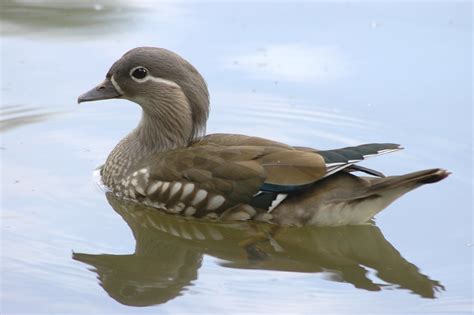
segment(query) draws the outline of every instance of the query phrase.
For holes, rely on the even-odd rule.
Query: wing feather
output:
[[[317,181],[347,168],[367,158],[400,150],[401,146],[393,144],[370,144],[333,150],[319,151],[312,149],[300,147],[296,148],[261,138],[225,134],[208,136],[192,144],[188,147],[157,153],[153,160],[150,177],[157,180],[174,181],[191,181],[201,188],[214,193],[225,195],[231,205],[250,201],[257,196],[258,191],[274,192],[276,196],[304,190]]]

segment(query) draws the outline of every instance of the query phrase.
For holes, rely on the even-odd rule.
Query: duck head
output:
[[[144,128],[156,128],[169,131],[175,137],[185,141],[189,141],[204,134],[209,110],[209,95],[206,82],[197,70],[188,62],[174,52],[162,48],[146,47],[139,47],[129,51],[113,64],[108,72],[104,81],[78,98],[79,103],[84,102],[120,98],[127,99],[140,105],[143,110],[142,124]]]

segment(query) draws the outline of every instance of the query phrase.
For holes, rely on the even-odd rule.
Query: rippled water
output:
[[[1,99],[0,118],[2,187],[1,192],[1,313],[151,313],[170,314],[193,313],[471,313],[472,307],[472,6],[469,2],[421,3],[239,3],[101,2],[6,1],[1,1]],[[256,135],[288,143],[325,149],[368,142],[394,142],[403,144],[407,150],[364,163],[391,175],[432,167],[445,167],[454,173],[446,181],[424,187],[405,196],[376,217],[376,225],[331,228],[283,228],[251,223],[220,224],[185,220],[120,201],[99,190],[91,174],[117,142],[138,122],[138,107],[122,100],[76,105],[77,96],[101,80],[112,63],[128,49],[142,45],[168,47],[190,60],[207,79],[212,97],[212,110],[207,132],[229,132]]]

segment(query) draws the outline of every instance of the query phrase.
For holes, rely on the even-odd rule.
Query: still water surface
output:
[[[2,187],[1,192],[1,313],[87,314],[92,313],[156,314],[207,313],[414,313],[443,314],[472,312],[472,21],[470,2],[420,3],[369,2],[363,3],[180,3],[141,1],[90,2],[16,1],[1,1],[1,101],[0,118]],[[77,96],[101,80],[112,63],[129,49],[141,45],[166,47],[181,54],[195,65],[208,81],[213,103],[207,132],[229,132],[255,135],[293,144],[324,149],[370,142],[394,142],[403,144],[407,150],[364,163],[392,175],[433,167],[445,167],[454,173],[446,181],[411,192],[377,216],[375,225],[328,228],[277,228],[266,225],[245,223],[219,224],[184,220],[115,199],[98,189],[91,173],[102,164],[111,148],[137,123],[140,113],[136,105],[121,100],[75,105]]]

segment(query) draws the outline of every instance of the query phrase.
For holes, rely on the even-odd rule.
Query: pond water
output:
[[[1,31],[1,102],[0,117],[1,153],[1,313],[125,314],[246,313],[300,314],[305,313],[417,313],[440,314],[471,313],[473,305],[472,276],[472,4],[468,2],[376,2],[258,3],[91,1],[3,1],[0,6]],[[121,100],[76,105],[77,96],[101,81],[111,64],[131,47],[158,46],[176,51],[196,66],[209,83],[212,109],[207,131],[255,135],[297,145],[327,149],[369,142],[399,142],[407,149],[362,164],[390,175],[441,166],[454,173],[445,180],[409,193],[376,217],[376,225],[329,228],[278,228],[259,224],[219,224],[184,220],[114,199],[98,188],[92,174],[114,146],[136,124],[140,114],[137,105]]]

